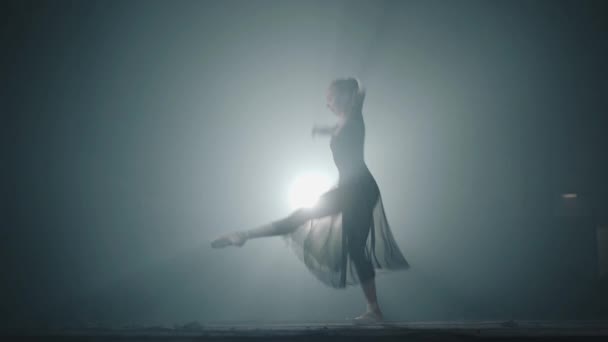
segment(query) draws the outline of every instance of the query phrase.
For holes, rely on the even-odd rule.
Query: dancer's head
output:
[[[365,96],[365,92],[359,81],[355,78],[340,78],[332,81],[327,92],[327,106],[332,112],[339,116],[346,116],[361,115],[363,103]]]

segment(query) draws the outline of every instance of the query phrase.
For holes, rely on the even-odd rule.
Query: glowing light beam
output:
[[[292,209],[305,208],[313,207],[317,202],[320,196],[331,187],[331,182],[328,176],[317,173],[307,173],[296,178],[289,191],[289,204]]]

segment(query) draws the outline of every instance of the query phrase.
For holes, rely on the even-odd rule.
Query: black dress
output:
[[[321,196],[319,202],[312,208],[297,210],[286,218],[274,223],[280,225],[298,226],[292,232],[282,236],[285,240],[312,273],[326,285],[336,288],[343,288],[349,285],[354,285],[374,277],[378,271],[408,269],[409,265],[393,238],[383,207],[378,185],[364,162],[364,145],[365,129],[362,115],[354,118],[349,118],[340,131],[332,137],[330,144],[334,161],[339,173],[339,182],[336,186]]]

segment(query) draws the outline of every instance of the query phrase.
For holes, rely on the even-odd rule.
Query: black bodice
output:
[[[365,128],[362,118],[348,119],[340,131],[332,137],[330,144],[334,161],[339,173],[340,183],[356,180],[357,176],[367,175],[369,172],[364,161],[364,150]]]

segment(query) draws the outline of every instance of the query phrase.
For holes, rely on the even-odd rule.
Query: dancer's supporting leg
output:
[[[367,303],[367,311],[363,315],[358,317],[360,319],[365,318],[368,316],[374,316],[373,318],[377,320],[383,320],[383,314],[379,306],[377,299],[376,289],[375,282],[375,277],[361,283],[361,286],[365,296]]]
[[[373,227],[373,205],[363,202],[356,203],[353,211],[348,213],[343,219],[350,228],[349,241],[349,255],[354,264],[367,304],[367,309],[365,313],[354,319],[358,323],[363,323],[379,321],[383,319],[383,315],[378,303],[375,282],[375,270],[369,256],[367,256],[366,249],[368,237]]]

